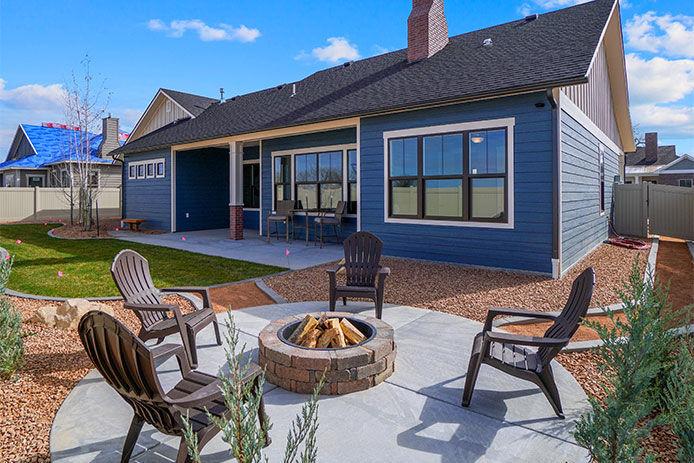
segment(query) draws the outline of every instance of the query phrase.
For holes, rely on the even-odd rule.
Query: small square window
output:
[[[138,179],[145,178],[145,164],[138,164],[137,167],[137,177]]]
[[[148,163],[146,164],[147,168],[147,178],[153,178],[154,176],[154,167],[155,169],[154,163]]]
[[[137,176],[137,166],[133,164],[129,164],[129,174],[128,178],[131,179],[135,179]]]
[[[156,163],[156,177],[160,178],[165,176],[165,168],[163,160]]]

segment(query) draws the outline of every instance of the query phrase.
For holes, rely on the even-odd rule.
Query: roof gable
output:
[[[694,157],[686,154],[670,162],[657,170],[657,173],[687,173],[691,172],[694,173]]]
[[[294,84],[287,84],[231,98],[224,103],[211,105],[197,117],[167,126],[136,139],[131,138],[119,152],[138,152],[183,143],[291,126],[438,104],[534,91],[586,82],[589,69],[614,7],[614,0],[598,0],[540,15],[532,22],[524,19],[452,37],[447,46],[430,58],[409,64],[405,49],[337,66],[317,72]],[[483,40],[491,38],[492,46],[483,46]]]

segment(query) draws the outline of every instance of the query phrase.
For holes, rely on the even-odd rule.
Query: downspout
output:
[[[560,114],[558,106],[558,102],[554,95],[554,90],[551,88],[546,90],[546,96],[551,107],[552,115],[552,144],[553,148],[552,159],[552,261],[552,277],[556,279],[561,275],[561,167]]]

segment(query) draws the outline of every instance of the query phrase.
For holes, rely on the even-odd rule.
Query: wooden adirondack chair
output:
[[[202,372],[191,370],[185,350],[179,344],[164,344],[150,349],[121,323],[109,315],[99,311],[91,311],[82,317],[78,329],[80,337],[87,354],[107,383],[132,407],[134,414],[122,451],[121,463],[128,462],[143,425],[146,422],[164,434],[181,437],[176,463],[190,462],[184,437],[182,418],[188,416],[198,440],[200,450],[220,429],[210,422],[205,410],[217,417],[229,415],[220,388],[221,382],[219,378]],[[155,367],[154,360],[173,356],[177,356],[182,378],[170,391],[165,392],[160,383]],[[243,382],[259,381],[260,368],[252,364]],[[262,399],[260,400],[259,419],[262,428],[267,419]]]
[[[344,264],[339,264],[327,270],[330,287],[329,291],[330,311],[334,311],[337,298],[342,297],[344,306],[347,298],[365,298],[374,300],[376,317],[381,320],[384,293],[385,277],[390,274],[390,269],[379,264],[383,245],[382,241],[372,233],[362,231],[353,234],[345,240],[343,244],[345,260]],[[338,286],[336,282],[336,272],[342,268],[346,271],[346,285]]]
[[[134,311],[140,320],[142,326],[138,335],[141,340],[145,341],[156,338],[158,344],[162,342],[165,336],[176,333],[180,333],[185,348],[189,356],[189,361],[193,368],[197,368],[198,362],[196,347],[196,334],[212,322],[214,328],[217,344],[221,345],[218,323],[212,307],[208,287],[174,287],[157,289],[154,285],[151,278],[147,259],[135,251],[126,249],[119,252],[114,259],[111,268],[112,277],[117,287],[124,299],[124,307]],[[160,296],[160,292],[190,292],[200,294],[203,300],[203,308],[183,315],[178,305],[164,304]],[[173,312],[174,316],[170,318],[166,312]]]
[[[475,337],[467,373],[462,403],[464,407],[469,406],[480,366],[484,363],[511,375],[534,383],[542,390],[559,418],[564,418],[559,394],[554,378],[551,366],[552,359],[566,346],[577,329],[582,318],[586,315],[594,288],[594,270],[589,267],[575,279],[567,303],[558,317],[547,313],[505,308],[492,308],[488,312],[483,331]],[[540,318],[554,321],[542,337],[537,337],[491,331],[493,319],[499,315],[507,315]],[[536,351],[522,346],[537,347]]]

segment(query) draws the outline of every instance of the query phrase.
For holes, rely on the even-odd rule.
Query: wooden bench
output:
[[[144,219],[122,219],[122,222],[128,224],[129,226],[129,230],[132,231],[134,226],[135,231],[139,232],[140,230],[140,224],[141,224],[147,221]]]

